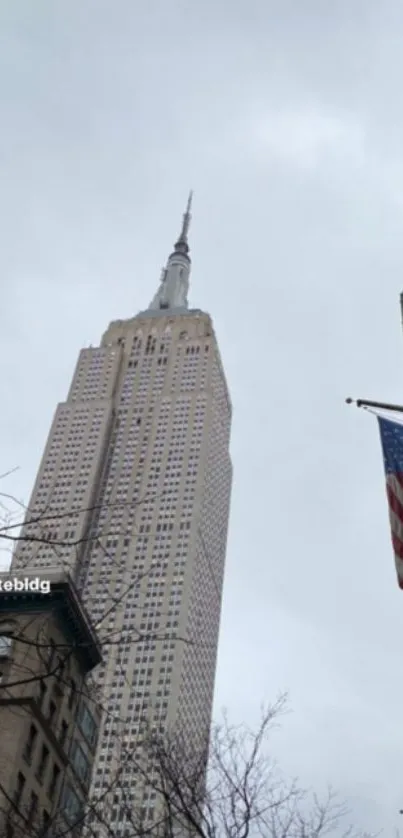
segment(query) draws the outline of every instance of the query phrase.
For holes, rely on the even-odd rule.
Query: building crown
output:
[[[160,286],[150,305],[149,310],[186,309],[188,308],[188,296],[191,261],[189,254],[188,232],[190,226],[193,191],[189,195],[180,233],[173,250],[168,259],[166,267],[162,271]]]

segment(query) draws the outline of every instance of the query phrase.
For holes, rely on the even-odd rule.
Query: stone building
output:
[[[69,830],[68,835],[75,838],[81,834],[100,721],[100,709],[89,674],[102,659],[99,643],[71,579],[63,571],[50,569],[40,574],[0,573],[0,835],[9,838],[28,838],[44,835],[51,837],[58,832]]]

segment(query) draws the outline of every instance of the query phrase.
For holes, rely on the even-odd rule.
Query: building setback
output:
[[[104,713],[93,778],[93,794],[105,793],[118,773],[132,803],[141,803],[147,823],[155,818],[156,797],[139,787],[126,756],[139,740],[141,718],[157,730],[175,729],[196,746],[207,742],[211,721],[232,476],[229,450],[231,405],[212,320],[206,312],[188,308],[190,262],[188,241],[190,198],[181,231],[163,272],[160,285],[148,309],[129,319],[111,322],[99,345],[81,350],[66,402],[58,405],[30,502],[31,525],[27,520],[22,534],[33,538],[20,544],[13,558],[13,568],[59,565],[73,574],[102,639],[110,641],[103,649],[103,663],[96,675],[102,689]],[[124,836],[125,815],[119,794],[115,789],[109,819]]]

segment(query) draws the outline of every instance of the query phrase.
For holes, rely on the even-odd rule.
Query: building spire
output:
[[[188,255],[189,252],[188,235],[191,219],[191,212],[193,193],[192,189],[189,194],[189,195],[185,212],[183,215],[183,219],[181,231],[178,239],[174,246],[175,252],[179,252]]]
[[[160,282],[160,286],[150,305],[148,310],[175,309],[184,309],[188,307],[187,297],[189,286],[189,278],[191,267],[191,260],[189,254],[188,233],[190,225],[193,191],[190,191],[182,223],[180,234],[168,259],[166,268],[163,270]]]

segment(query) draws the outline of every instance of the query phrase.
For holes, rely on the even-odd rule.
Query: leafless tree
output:
[[[144,718],[135,750],[127,750],[122,737],[120,764],[107,789],[88,797],[86,809],[74,825],[68,828],[60,822],[58,812],[46,823],[33,819],[31,813],[3,795],[2,810],[7,812],[7,838],[75,838],[83,832],[90,838],[173,838],[318,838],[327,834],[350,836],[357,835],[351,827],[345,828],[348,812],[331,790],[323,800],[301,789],[297,783],[285,781],[270,753],[270,734],[286,707],[285,696],[263,711],[257,730],[231,725],[224,714],[222,722],[213,726],[209,742],[199,741],[196,730],[193,741],[184,740],[179,730],[151,729]],[[49,642],[45,624],[32,641],[22,622],[15,639],[36,654],[41,665],[40,679],[37,666],[30,666],[28,654],[17,673],[0,685],[0,695],[11,695],[14,689],[31,682],[47,680],[65,689],[69,687],[68,672],[69,659],[74,650],[66,644],[60,646],[55,657],[49,660]],[[56,565],[66,541],[49,535],[49,525],[53,529],[52,509],[46,508],[34,518],[34,535],[22,531],[18,511],[23,511],[25,520],[30,513],[13,496],[0,493],[0,544],[11,550],[23,539],[33,548],[27,564],[34,558],[35,549],[45,541],[54,548]],[[133,628],[129,636],[101,630],[101,644],[106,650],[115,644],[173,638],[172,631],[164,628],[151,634]],[[78,699],[84,697],[93,701],[99,710],[121,729],[126,721],[111,715],[103,701],[103,692],[89,679],[76,686]],[[90,547],[94,540],[108,556],[107,539],[112,533],[98,531],[69,546],[80,552]],[[113,827],[112,808],[123,826],[123,833]],[[119,607],[121,598],[106,605],[105,614]],[[142,574],[128,585],[123,597],[142,580]],[[128,770],[132,779],[129,787],[123,772]],[[201,641],[187,637],[175,639],[193,643]]]
[[[323,799],[301,788],[297,782],[285,780],[270,752],[270,735],[286,708],[286,697],[282,696],[262,711],[260,722],[254,730],[245,725],[233,726],[224,713],[222,722],[213,725],[209,742],[195,747],[194,741],[185,741],[179,732],[151,732],[145,720],[142,736],[135,752],[126,754],[126,761],[131,769],[139,794],[135,803],[126,786],[117,784],[115,798],[125,838],[250,838],[319,838],[326,835],[354,838],[365,835],[348,824],[348,809],[329,788]],[[93,817],[88,834],[94,837],[117,838],[118,833],[112,830],[104,807],[93,807]]]
[[[155,805],[134,808],[123,797],[121,811],[127,822],[127,838],[179,838],[246,838],[256,836],[263,838],[318,838],[327,834],[351,836],[360,834],[347,824],[348,809],[330,788],[323,799],[300,788],[296,781],[286,781],[270,753],[270,735],[286,708],[286,696],[281,696],[275,703],[266,707],[262,712],[260,722],[254,731],[245,725],[232,726],[225,713],[222,722],[213,726],[209,742],[194,748],[194,742],[185,742],[180,733],[173,732],[168,736],[146,730],[142,743],[145,759],[139,746],[140,759],[135,753],[131,757],[135,775],[142,779],[144,798]]]
[[[282,695],[276,702],[263,710],[260,722],[254,730],[245,725],[233,726],[225,714],[222,721],[213,725],[210,740],[195,747],[194,742],[185,741],[179,732],[158,732],[150,730],[145,719],[141,736],[134,751],[125,751],[120,771],[129,767],[132,779],[128,785],[117,772],[106,793],[89,798],[85,814],[75,825],[68,829],[53,818],[44,831],[42,825],[29,825],[27,813],[18,811],[20,823],[12,838],[75,838],[81,827],[89,838],[172,838],[295,838],[319,838],[326,835],[348,838],[364,835],[348,824],[348,810],[330,788],[323,799],[302,789],[295,781],[286,781],[270,753],[270,735],[286,708],[286,698]],[[105,796],[112,794],[122,832],[111,825],[117,821]],[[9,822],[16,824],[15,812]]]

